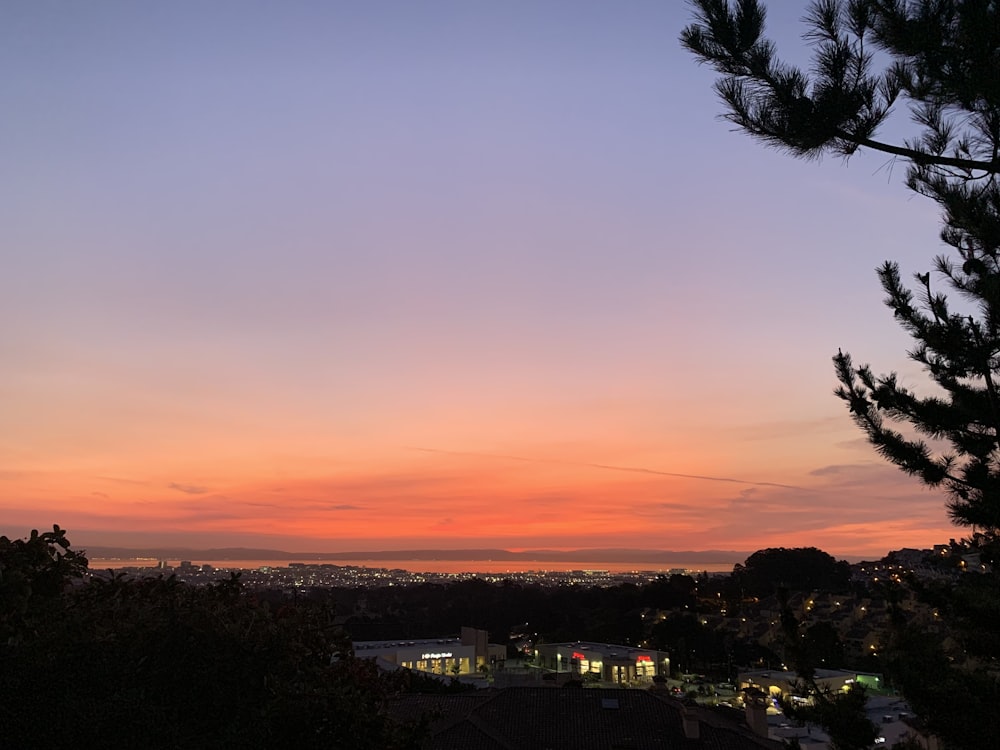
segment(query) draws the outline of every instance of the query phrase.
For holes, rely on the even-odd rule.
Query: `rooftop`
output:
[[[443,645],[450,646],[461,645],[461,639],[457,637],[452,638],[436,638],[403,640],[399,639],[379,641],[356,641],[352,643],[353,648],[356,652],[361,650],[376,649],[401,648],[425,646],[434,646]]]
[[[780,749],[782,744],[754,735],[745,724],[725,720],[660,694],[644,690],[520,687],[456,695],[402,695],[393,701],[390,713],[400,720],[414,720],[427,713],[435,718],[430,727],[432,738],[426,746],[432,750],[647,750],[664,750],[668,748],[727,750]],[[698,737],[685,735],[684,712],[695,712]]]

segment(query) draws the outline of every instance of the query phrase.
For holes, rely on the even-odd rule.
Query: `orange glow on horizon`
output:
[[[459,451],[397,449],[394,464],[374,459],[337,462],[315,458],[249,479],[227,476],[224,460],[213,472],[187,474],[184,481],[170,481],[168,476],[142,480],[134,475],[82,477],[80,471],[46,472],[6,479],[7,492],[20,483],[25,504],[11,507],[8,516],[23,524],[45,527],[54,521],[89,540],[110,533],[143,539],[191,537],[193,546],[261,546],[301,551],[489,547],[516,549],[612,548],[751,551],[769,546],[816,546],[838,555],[867,556],[904,546],[928,546],[954,534],[929,494],[900,480],[890,468],[874,464],[865,469],[870,486],[884,495],[877,507],[863,497],[849,503],[837,485],[838,471],[786,484],[758,474],[738,477],[668,471],[655,467],[582,461],[574,451],[559,459]],[[875,518],[891,505],[910,508],[892,521]],[[46,508],[46,518],[39,518],[39,507]]]

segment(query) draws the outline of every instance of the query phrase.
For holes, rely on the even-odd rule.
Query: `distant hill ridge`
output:
[[[223,560],[276,560],[285,559],[299,561],[374,560],[431,560],[516,561],[665,562],[735,563],[744,561],[751,553],[726,550],[682,551],[609,548],[604,549],[542,550],[513,551],[502,549],[388,550],[372,551],[324,552],[291,552],[279,550],[238,547],[202,549],[172,547],[133,549],[98,546],[91,546],[84,549],[88,557],[94,559],[135,559],[139,558]]]

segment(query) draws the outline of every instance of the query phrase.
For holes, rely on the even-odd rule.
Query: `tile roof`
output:
[[[454,695],[403,695],[393,702],[390,713],[399,720],[413,720],[428,712],[431,718],[428,750],[675,750],[744,750],[755,748],[780,748],[782,744],[757,737],[744,725],[692,707],[699,719],[699,739],[685,738],[682,722],[682,704],[674,698],[644,690],[560,688],[546,687],[512,687],[506,689]]]

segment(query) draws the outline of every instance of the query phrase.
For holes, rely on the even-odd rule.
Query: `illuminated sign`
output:
[[[446,658],[450,658],[453,656],[452,652],[436,652],[434,653],[423,653],[420,658],[423,660],[432,659]]]
[[[582,660],[586,660],[587,658],[585,654],[578,652],[573,652],[572,654],[572,658]]]
[[[652,660],[651,656],[645,655],[639,655],[636,659],[637,662],[651,662]]]

